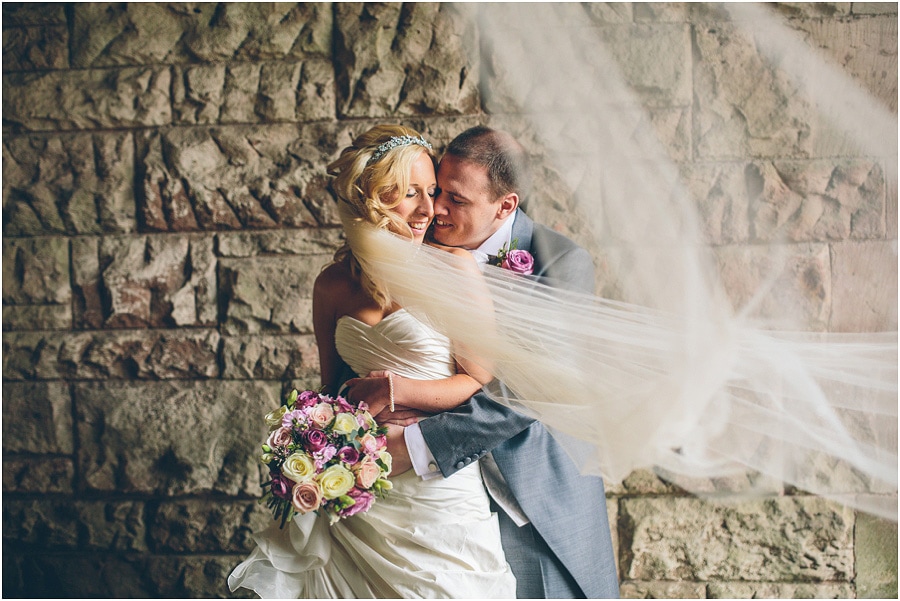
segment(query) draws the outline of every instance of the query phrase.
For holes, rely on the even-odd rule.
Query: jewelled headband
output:
[[[421,137],[404,135],[402,136],[396,136],[392,137],[387,141],[378,146],[376,150],[368,160],[367,165],[377,161],[382,157],[390,150],[395,148],[414,144],[422,146],[432,151],[432,145]]]

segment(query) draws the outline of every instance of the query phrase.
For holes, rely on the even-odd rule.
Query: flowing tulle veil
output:
[[[584,227],[575,236],[605,265],[598,297],[562,291],[490,266],[479,276],[450,254],[410,243],[347,218],[343,224],[353,251],[368,274],[384,283],[397,302],[453,340],[460,351],[490,368],[500,383],[488,387],[496,399],[540,419],[557,435],[583,470],[619,481],[636,468],[651,468],[693,492],[734,498],[776,490],[784,483],[895,520],[897,511],[897,332],[851,334],[811,331],[778,278],[787,258],[777,230],[768,239],[767,268],[756,289],[737,304],[725,293],[693,199],[653,135],[635,126],[644,118],[601,43],[589,29],[571,26],[579,20],[578,5],[497,5],[483,10],[483,32],[505,32],[482,41],[493,61],[488,67],[497,79],[493,102],[503,101],[498,89],[525,106],[510,122],[529,121],[526,130],[565,183],[577,190],[572,202],[554,210],[576,213]],[[734,20],[792,80],[798,94],[806,94],[830,126],[821,128],[833,146],[852,146],[896,165],[897,118],[866,96],[849,79],[817,59],[786,29],[757,7],[739,7]],[[773,295],[781,300],[776,311],[757,311]],[[850,114],[867,114],[865,125],[838,117]]]

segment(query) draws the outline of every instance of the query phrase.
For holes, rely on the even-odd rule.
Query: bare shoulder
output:
[[[354,283],[350,270],[349,265],[345,260],[341,262],[334,263],[325,268],[317,277],[314,284],[314,293],[318,295],[331,296],[349,292]]]

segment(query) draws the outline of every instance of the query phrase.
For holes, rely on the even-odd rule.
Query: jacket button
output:
[[[466,464],[462,461],[460,461],[454,466],[458,469],[462,469]]]
[[[464,459],[465,465],[471,464],[472,460],[470,457],[467,457]]]

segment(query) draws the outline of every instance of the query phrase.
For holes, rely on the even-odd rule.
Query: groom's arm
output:
[[[484,393],[478,393],[465,403],[456,408],[420,421],[418,425],[425,442],[443,476],[448,477],[527,428],[535,420],[489,399]],[[589,253],[558,233],[536,225],[532,247],[537,269],[536,273],[543,282],[555,287],[580,292],[593,293],[595,280],[593,262]]]

